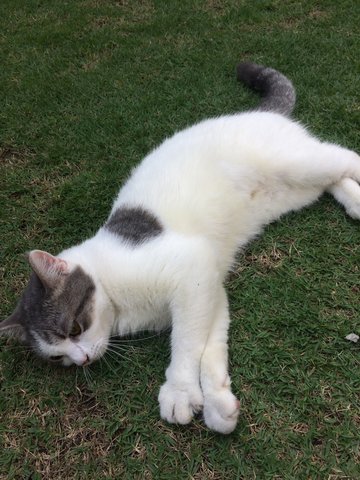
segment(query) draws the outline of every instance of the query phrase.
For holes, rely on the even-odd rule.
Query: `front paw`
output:
[[[204,409],[204,419],[207,426],[211,429],[223,434],[229,434],[235,429],[239,413],[240,403],[238,399],[234,396],[229,388],[223,387],[222,389],[216,390],[205,396]]]
[[[162,418],[170,423],[188,424],[192,419],[194,414],[199,412],[202,408],[203,404],[203,396],[200,387],[195,385],[178,385],[167,382],[161,386],[158,399],[160,406],[160,413]]]

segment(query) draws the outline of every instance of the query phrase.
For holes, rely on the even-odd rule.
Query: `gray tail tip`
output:
[[[257,74],[265,68],[267,68],[265,66],[251,62],[241,62],[237,65],[236,70],[236,76],[238,80],[243,82],[247,84],[251,82],[256,74]]]
[[[265,111],[270,111],[288,115],[293,111],[296,99],[296,93],[293,84],[287,77],[277,70],[258,64],[250,62],[242,62],[237,65],[236,71],[237,79],[255,91],[259,92],[262,98],[258,109]]]

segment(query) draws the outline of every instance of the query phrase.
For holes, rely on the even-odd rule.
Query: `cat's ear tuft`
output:
[[[40,279],[44,286],[52,288],[56,286],[69,272],[69,267],[66,261],[50,254],[44,251],[38,250],[32,250],[28,255],[28,259],[31,266]]]
[[[5,320],[0,323],[0,336],[4,336],[17,338],[22,341],[24,337],[24,330],[20,320],[20,315],[19,308],[16,308],[12,315]]]

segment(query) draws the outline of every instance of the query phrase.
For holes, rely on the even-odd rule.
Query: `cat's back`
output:
[[[130,178],[121,190],[113,207],[113,212],[122,205],[141,206],[150,210],[161,220],[164,225],[182,232],[212,232],[215,225],[221,225],[225,234],[242,211],[245,217],[249,204],[250,193],[259,180],[258,176],[271,171],[272,165],[280,157],[285,156],[292,143],[297,143],[300,137],[306,138],[307,132],[296,123],[279,114],[267,112],[249,112],[206,120],[177,133],[151,152],[133,172]]]
[[[209,168],[212,162],[218,164],[224,161],[233,160],[240,162],[252,162],[251,153],[256,151],[265,158],[269,157],[268,153],[274,151],[286,151],[298,143],[300,139],[309,137],[307,131],[298,123],[280,114],[271,112],[252,111],[238,114],[223,116],[205,120],[176,133],[171,137],[167,139],[147,156],[135,171],[136,174],[150,170],[178,169],[183,170],[187,168],[187,164],[194,170],[198,165],[202,168]]]
[[[299,138],[305,140],[308,135],[305,129],[297,123],[277,113],[255,111],[220,117],[206,120],[178,132],[166,140],[149,154],[144,159],[134,170],[130,178],[120,193],[119,199],[126,199],[141,198],[141,192],[147,195],[152,191],[156,191],[158,195],[170,189],[174,192],[180,190],[186,191],[186,184],[197,185],[198,189],[206,186],[206,181],[215,178],[220,189],[221,178],[226,179],[227,165],[238,165],[240,169],[247,166],[256,167],[259,162],[260,169],[266,163],[271,163],[273,156],[284,155],[299,142]]]

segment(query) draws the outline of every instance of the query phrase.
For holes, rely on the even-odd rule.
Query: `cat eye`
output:
[[[59,355],[57,356],[51,356],[48,358],[52,361],[59,361],[63,359],[63,355]]]
[[[81,334],[82,333],[82,329],[80,325],[77,321],[74,321],[71,329],[69,333],[70,338],[71,337],[75,337]]]

